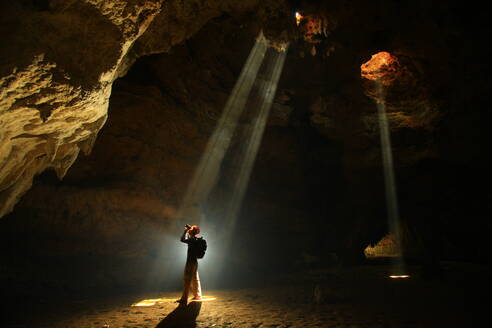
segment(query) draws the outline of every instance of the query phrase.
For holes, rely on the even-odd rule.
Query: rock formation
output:
[[[133,1],[89,1],[39,1],[2,4],[2,14],[5,20],[1,27],[7,49],[2,49],[3,63],[0,69],[1,73],[0,86],[1,93],[0,114],[2,125],[0,157],[0,217],[10,212],[21,195],[31,187],[33,177],[48,168],[53,168],[62,179],[81,151],[89,155],[99,131],[107,119],[107,110],[112,84],[117,75],[118,69],[124,57],[135,41],[147,28],[153,19],[159,12],[162,1],[151,0]]]

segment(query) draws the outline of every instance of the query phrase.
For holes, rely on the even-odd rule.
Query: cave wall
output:
[[[134,42],[147,28],[160,9],[161,1],[106,2],[102,1],[20,1],[2,3],[2,18],[1,31],[6,47],[2,47],[2,58],[0,88],[2,93],[0,114],[2,118],[0,192],[1,216],[11,211],[21,195],[31,187],[33,177],[47,168],[54,168],[61,179],[81,151],[88,154],[100,129],[106,121],[108,101],[119,64]]]

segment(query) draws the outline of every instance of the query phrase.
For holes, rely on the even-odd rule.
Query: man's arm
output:
[[[188,231],[188,229],[185,229],[181,237],[180,241],[184,243],[187,243],[188,242],[188,238],[187,240],[186,235]]]

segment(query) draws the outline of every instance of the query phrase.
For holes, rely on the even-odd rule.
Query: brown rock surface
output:
[[[2,49],[3,62],[0,68],[1,75],[0,82],[1,97],[0,112],[2,128],[0,156],[0,217],[10,212],[20,196],[30,188],[34,176],[47,168],[54,168],[61,179],[77,157],[80,150],[88,154],[100,129],[106,121],[108,104],[112,83],[122,59],[132,44],[146,29],[155,15],[159,12],[161,1],[143,0],[129,3],[125,1],[110,2],[96,1],[45,2],[46,6],[17,3],[2,4],[2,16],[6,17],[2,23],[0,33],[6,37],[5,43],[7,47]]]

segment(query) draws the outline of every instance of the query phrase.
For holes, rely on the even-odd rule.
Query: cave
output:
[[[488,103],[489,82],[488,27],[477,26],[488,19],[478,7],[471,16],[458,3],[437,1],[207,0],[20,0],[0,3],[1,60],[0,65],[0,276],[1,327],[476,327],[484,317],[492,250],[490,243],[492,199],[489,142],[492,136]],[[185,224],[199,225],[209,248],[198,262],[204,302],[175,303],[182,290],[187,247],[179,241]]]

